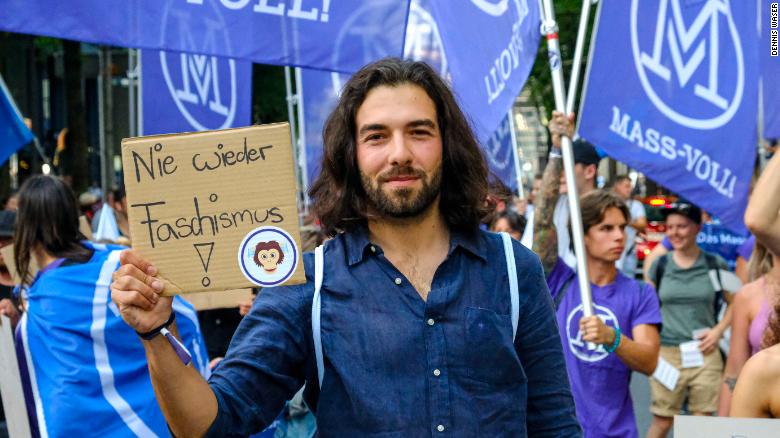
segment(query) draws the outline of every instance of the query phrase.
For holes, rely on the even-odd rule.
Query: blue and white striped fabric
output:
[[[34,412],[30,412],[32,423],[37,423],[40,437],[80,436],[143,437],[171,436],[155,398],[141,341],[133,330],[123,322],[115,305],[111,302],[109,287],[112,275],[119,265],[119,253],[124,248],[84,242],[95,251],[90,261],[84,264],[66,265],[44,273],[27,292],[28,310],[21,320],[17,330],[24,356],[19,362],[29,366],[29,394],[34,402]],[[193,355],[193,364],[208,378],[208,358],[195,311],[192,306],[177,297],[174,301],[179,336]]]

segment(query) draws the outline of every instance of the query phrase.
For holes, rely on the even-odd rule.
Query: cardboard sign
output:
[[[228,308],[238,308],[241,302],[251,299],[252,293],[252,289],[240,289],[236,290],[217,292],[206,292],[187,295],[183,298],[192,304],[196,311]]]
[[[295,177],[289,125],[285,123],[226,130],[125,139],[121,142],[130,229],[134,249],[156,266],[165,285],[163,294],[168,295],[205,291],[220,291],[303,283],[305,279],[301,258]]]
[[[780,419],[763,419],[693,416],[674,416],[674,437],[737,438],[774,438],[780,436]]]
[[[15,438],[31,437],[27,413],[12,333],[10,319],[3,314],[0,318],[0,392],[8,428],[9,436]]]
[[[16,269],[14,245],[8,245],[0,249],[0,253],[6,266],[12,277],[14,284],[18,285],[21,284],[21,279],[18,274]],[[39,267],[34,256],[30,258],[29,270],[31,278],[34,278],[38,271]]]

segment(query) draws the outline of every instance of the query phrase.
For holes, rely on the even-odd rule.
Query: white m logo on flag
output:
[[[192,55],[181,53],[180,55],[181,61],[182,89],[176,89],[176,97],[188,103],[206,105],[207,103],[210,110],[222,116],[227,116],[228,112],[228,108],[222,104],[221,99],[219,85],[219,71],[216,58],[203,55]],[[197,95],[191,91],[191,77],[197,90]]]
[[[212,56],[181,53],[176,58],[161,50],[160,55],[160,63],[165,81],[176,105],[182,115],[195,130],[220,129],[231,127],[236,113],[236,94],[237,84],[235,60],[221,59]],[[170,73],[169,68],[176,73],[177,67],[181,74],[179,82],[174,79],[178,76]],[[223,91],[228,91],[227,96],[223,96]],[[206,117],[209,112],[213,115]],[[178,66],[175,61],[178,57]]]
[[[691,128],[712,129],[721,126],[729,121],[740,105],[744,86],[744,68],[741,43],[732,18],[729,0],[709,0],[705,2],[689,26],[686,24],[679,0],[659,0],[652,43],[641,45],[639,35],[647,34],[647,29],[640,33],[637,28],[638,21],[648,15],[638,12],[640,2],[632,0],[631,35],[634,59],[643,87],[657,108],[675,122]],[[661,80],[669,86],[675,77],[677,86],[681,89],[693,88],[693,94],[713,106],[717,116],[710,118],[682,114],[684,108],[672,109],[672,99],[667,97],[668,102],[659,97],[648,76]],[[735,80],[724,84],[719,81],[722,69],[736,69]],[[733,49],[734,59],[722,64],[724,49]],[[722,47],[721,31],[723,27],[733,47]],[[691,80],[700,69],[705,69],[705,75],[697,75],[698,81]],[[686,100],[689,108],[696,106],[690,100]]]

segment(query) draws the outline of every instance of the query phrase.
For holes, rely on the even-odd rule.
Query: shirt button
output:
[[[437,377],[441,375],[441,371],[438,369],[434,369],[433,374],[433,375]]]
[[[373,253],[377,252],[376,251],[376,247],[372,245],[371,244],[370,249],[372,252]]]
[[[435,320],[433,318],[429,318],[427,321],[427,323],[429,326],[433,326],[435,324]]]
[[[438,425],[436,429],[437,429],[438,432],[443,432],[445,430],[444,426],[440,424],[441,425]]]
[[[401,278],[396,278],[394,281],[396,285],[400,285],[402,282]]]

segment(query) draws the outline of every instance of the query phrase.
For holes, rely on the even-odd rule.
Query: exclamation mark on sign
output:
[[[330,0],[323,0],[323,4],[321,16],[320,18],[322,22],[328,22],[329,18],[329,16]]]
[[[207,274],[209,266],[211,255],[212,255],[214,246],[214,242],[209,242],[207,243],[193,244],[198,254],[204,270]],[[207,275],[202,278],[202,283],[203,287],[208,287],[210,284],[210,279]]]

